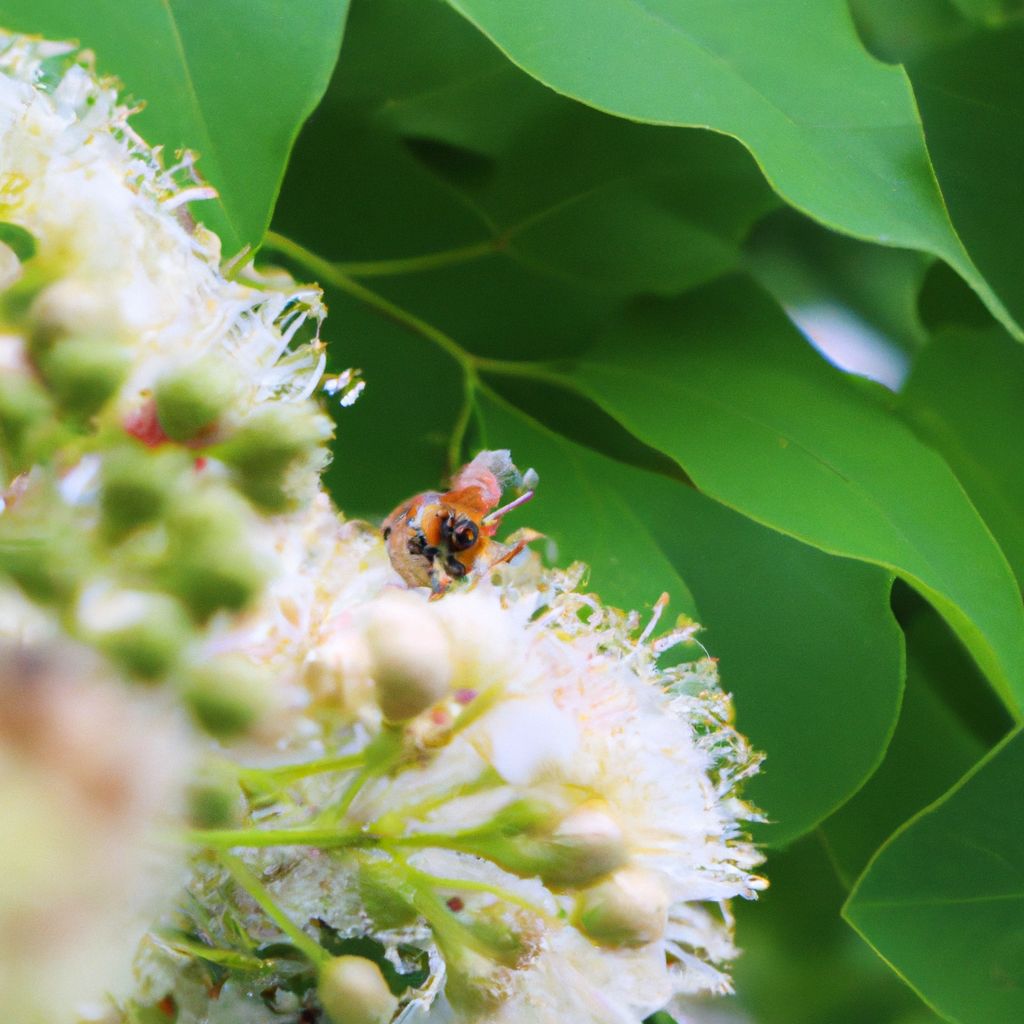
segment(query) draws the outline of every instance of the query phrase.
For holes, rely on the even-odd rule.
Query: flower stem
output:
[[[242,861],[229,853],[220,852],[218,858],[236,882],[257,904],[291,941],[313,964],[320,965],[330,959],[330,955],[313,939],[305,933],[283,912],[267,889]]]
[[[267,232],[265,244],[293,260],[330,285],[350,295],[404,328],[430,341],[456,361],[467,374],[474,374],[474,357],[449,335],[384,297],[359,283],[340,269],[339,265],[326,260],[290,239],[272,232]]]
[[[459,264],[498,253],[504,246],[503,238],[498,237],[459,247],[410,257],[369,261],[339,261],[333,265],[342,273],[355,277],[390,276],[415,273]],[[274,233],[268,233],[267,245],[276,248],[275,242],[280,236],[269,237]]]
[[[240,782],[257,785],[270,784],[284,785],[313,775],[336,771],[346,771],[361,767],[365,761],[363,753],[349,755],[326,757],[302,763],[268,768],[236,767],[235,771]]]
[[[309,828],[255,829],[198,829],[185,831],[185,839],[191,844],[213,850],[230,850],[236,848],[254,848],[288,846],[310,846],[325,849],[376,845],[380,840],[376,835],[362,830],[343,830],[327,827]]]

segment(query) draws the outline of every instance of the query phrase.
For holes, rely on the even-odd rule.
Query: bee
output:
[[[392,565],[409,586],[429,586],[434,597],[440,597],[455,580],[485,573],[495,566],[511,560],[537,535],[531,532],[513,545],[501,544],[493,538],[504,516],[532,498],[537,475],[531,470],[521,476],[513,465],[508,450],[481,452],[454,475],[448,492],[428,491],[417,495],[398,506],[383,522],[382,531]],[[515,499],[498,508],[503,489],[510,484],[521,492]]]

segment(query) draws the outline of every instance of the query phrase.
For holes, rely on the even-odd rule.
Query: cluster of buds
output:
[[[67,1021],[68,990],[110,981],[77,952],[121,918],[104,912],[120,879],[136,878],[162,806],[188,803],[194,852],[186,893],[140,946],[135,994],[95,1008],[89,1021],[259,1024],[281,1020],[360,1024],[632,1024],[686,994],[727,991],[732,945],[728,900],[756,895],[758,854],[742,830],[755,813],[736,793],[759,761],[731,725],[731,705],[686,621],[653,639],[654,628],[579,591],[583,569],[547,572],[521,542],[506,549],[492,538],[505,507],[491,452],[461,471],[448,492],[419,494],[378,529],[342,519],[318,487],[330,426],[311,398],[323,374],[319,293],[284,279],[221,271],[218,239],[180,214],[183,203],[207,193],[186,161],[170,170],[132,131],[111,87],[68,47],[0,36],[0,639],[12,643],[0,684],[0,773],[17,834],[0,842],[2,873],[23,880],[25,897],[0,903],[5,932],[27,936],[37,910],[52,919],[38,865],[68,884],[54,890],[86,923],[67,948],[51,935],[37,961],[69,984],[40,994],[0,973],[0,1006],[22,1020]],[[165,756],[157,739],[183,706],[200,727]],[[180,770],[164,785],[159,768],[185,762],[194,746],[206,757],[187,788]],[[94,684],[101,675],[172,685],[146,688]],[[113,693],[166,719],[126,716]],[[672,646],[695,656],[663,664]]]
[[[299,340],[305,322],[317,327],[323,314],[318,292],[286,281],[228,280],[219,269],[219,243],[213,235],[179,216],[181,201],[205,190],[183,179],[189,164],[168,170],[130,130],[111,83],[95,80],[82,56],[58,45],[0,37],[0,112],[18,112],[0,123],[5,166],[0,181],[0,579],[49,612],[59,631],[102,652],[125,678],[147,682],[171,678],[200,723],[218,734],[240,732],[258,715],[260,686],[249,685],[256,671],[236,658],[218,665],[205,655],[204,641],[215,618],[240,613],[255,603],[274,567],[261,539],[261,521],[313,493],[331,430],[329,421],[309,398],[324,367],[319,339]]]
[[[741,821],[757,816],[735,793],[760,762],[730,724],[731,709],[688,621],[654,638],[638,621],[577,591],[582,569],[553,574],[530,556],[437,599],[403,586],[378,535],[358,523],[344,523],[322,497],[305,512],[281,521],[278,547],[302,551],[249,620],[220,641],[259,654],[274,676],[279,706],[291,709],[286,741],[272,751],[251,743],[211,771],[204,809],[191,838],[200,847],[193,895],[207,908],[228,907],[200,923],[183,913],[143,957],[143,1006],[171,998],[179,1008],[196,1004],[215,979],[181,952],[205,943],[214,957],[240,953],[236,929],[244,927],[248,948],[282,949],[307,962],[305,989],[294,980],[297,970],[240,972],[237,989],[255,993],[245,1013],[323,1010],[334,1024],[408,1022],[637,1021],[686,994],[729,991],[726,963],[734,956],[727,900],[754,896],[764,883],[753,871],[761,858],[744,836]],[[673,668],[661,665],[670,647],[685,653]]]

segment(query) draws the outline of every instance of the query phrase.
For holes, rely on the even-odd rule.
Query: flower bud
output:
[[[427,606],[413,596],[396,594],[379,599],[375,604],[365,630],[365,638],[369,649],[378,703],[386,719],[397,723],[414,717],[433,705],[449,692],[452,676],[451,653],[445,634]]]
[[[250,731],[266,713],[270,703],[269,681],[260,669],[240,656],[225,655],[202,665],[194,666],[186,673],[183,686],[183,697],[193,717],[205,730],[220,738],[232,738]]]
[[[109,538],[116,539],[141,526],[147,525],[161,516],[171,495],[188,466],[188,455],[169,448],[152,452],[140,444],[120,448],[104,457],[100,503],[104,531]]]
[[[295,459],[310,452],[328,440],[331,430],[328,420],[311,404],[278,402],[259,407],[217,451],[218,457],[238,470],[243,478],[279,478]]]
[[[66,412],[74,416],[87,417],[98,411],[118,390],[128,371],[129,357],[125,347],[115,342],[74,337],[58,341],[40,360],[43,376]]]
[[[249,511],[237,496],[225,489],[214,489],[189,495],[173,509],[167,520],[169,543],[165,564],[161,575],[165,586],[183,601],[198,621],[205,621],[219,609],[242,610],[254,600],[265,584],[266,572],[262,559],[245,538],[250,522]]]
[[[372,961],[363,957],[346,955],[332,958],[321,968],[318,984],[318,996],[331,1024],[388,1024],[398,1008],[398,1000],[391,992],[379,967]]]
[[[41,351],[60,338],[73,333],[103,336],[109,334],[112,318],[109,299],[100,288],[67,278],[51,283],[44,273],[33,275],[26,274],[15,291],[23,292],[22,302],[32,301],[28,311],[30,331],[30,343],[34,351]]]
[[[89,587],[81,597],[78,618],[86,634],[95,645],[130,675],[145,680],[159,679],[171,669],[193,634],[192,625],[183,607],[173,598],[163,594],[124,590],[103,592],[97,587]]]
[[[581,930],[598,943],[614,947],[645,945],[663,938],[667,924],[669,895],[663,881],[653,872],[641,868],[627,867],[616,871],[612,875],[580,895],[576,910],[576,923]]]
[[[215,765],[206,765],[196,780],[191,784],[187,792],[187,805],[189,821],[195,828],[222,828],[237,824],[239,816],[241,792],[236,779],[230,772]]]
[[[163,375],[157,382],[155,389],[156,414],[163,432],[172,440],[183,442],[191,440],[216,422],[228,406],[235,392],[234,377],[236,371],[222,359],[206,357],[187,366],[175,369]]]
[[[29,432],[33,427],[54,417],[54,406],[48,394],[27,374],[2,372],[0,376],[0,435],[4,437],[5,446],[11,450],[21,452]]]
[[[383,930],[399,928],[409,925],[416,919],[418,914],[403,892],[405,884],[402,874],[391,860],[367,859],[360,864],[358,883],[361,905],[377,927]]]
[[[552,884],[579,887],[596,880],[623,865],[627,858],[624,835],[619,825],[599,800],[585,801],[564,817],[549,839],[547,861],[540,873],[545,882]]]

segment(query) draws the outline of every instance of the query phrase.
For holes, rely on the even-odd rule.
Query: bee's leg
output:
[[[510,562],[527,547],[529,540],[525,539],[518,542],[495,559],[488,564],[487,569],[488,571],[504,563]]]
[[[437,568],[433,568],[430,573],[430,586],[431,592],[430,601],[436,600],[443,596],[450,587],[452,580],[447,574]]]

